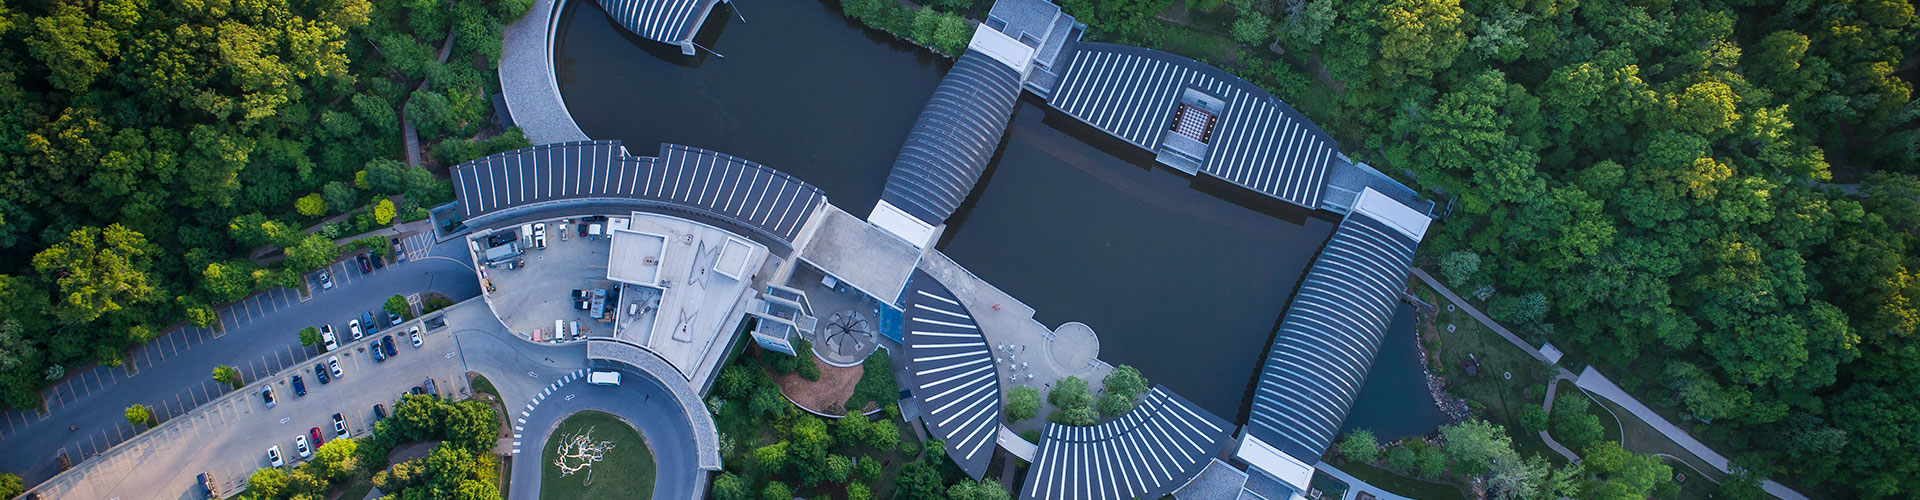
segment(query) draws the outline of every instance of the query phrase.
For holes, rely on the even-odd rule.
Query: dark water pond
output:
[[[1261,358],[1291,292],[1337,221],[1328,215],[1281,207],[1150,165],[1143,153],[1117,144],[1028,98],[1022,103],[988,174],[952,223],[939,247],[960,264],[1036,308],[1042,323],[1085,322],[1101,335],[1103,360],[1128,364],[1219,415],[1237,421]],[[573,1],[563,9],[555,58],[563,98],[580,127],[594,139],[621,139],[635,154],[650,154],[653,143],[674,142],[727,152],[787,171],[826,190],[832,203],[861,216],[876,202],[896,152],[949,62],[853,24],[821,1],[741,2],[739,19],[723,7],[704,30],[700,42],[720,55],[693,59],[625,32],[591,2]],[[1438,422],[1409,414],[1406,401],[1427,400],[1416,356],[1383,352],[1349,422],[1360,421],[1386,437],[1390,421],[1424,434]],[[1402,317],[1393,330],[1411,338],[1411,319]]]

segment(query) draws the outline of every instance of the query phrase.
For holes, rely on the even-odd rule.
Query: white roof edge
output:
[[[1283,453],[1249,433],[1242,439],[1240,447],[1234,452],[1237,458],[1292,486],[1296,492],[1308,491],[1314,467]]]
[[[1364,188],[1353,205],[1352,213],[1364,215],[1390,226],[1417,241],[1423,240],[1425,231],[1433,220],[1423,213],[1371,188]]]
[[[997,30],[981,25],[976,30],[968,46],[969,49],[978,51],[995,59],[1012,68],[1021,75],[1025,75],[1028,67],[1035,54],[1035,49]]]
[[[871,224],[907,242],[917,249],[924,248],[935,233],[935,226],[908,213],[885,200],[880,200],[866,221]]]

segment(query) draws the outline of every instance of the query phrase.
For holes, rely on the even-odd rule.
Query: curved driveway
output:
[[[584,381],[584,371],[573,373],[554,381],[550,391],[542,390],[545,395],[518,407],[526,416],[515,415],[517,451],[512,466],[511,490],[507,496],[508,500],[538,500],[543,466],[542,459],[546,437],[567,416],[582,410],[600,410],[619,416],[644,435],[656,463],[656,479],[652,498],[667,500],[689,499],[701,490],[701,473],[697,468],[694,436],[684,413],[665,387],[658,382],[634,370],[623,370],[622,385],[611,387],[589,384]],[[525,410],[528,404],[533,404],[533,410]]]
[[[124,418],[124,408],[134,404],[152,405],[163,421],[219,397],[230,389],[211,380],[212,368],[224,364],[239,367],[247,381],[308,361],[317,351],[299,344],[296,331],[307,326],[330,323],[343,334],[348,317],[363,311],[379,311],[386,297],[424,292],[443,293],[457,302],[479,295],[478,280],[463,258],[464,242],[457,240],[444,245],[433,245],[411,262],[392,264],[363,276],[355,266],[333,265],[336,286],[330,290],[315,289],[304,302],[290,289],[256,295],[219,312],[225,330],[216,332],[190,327],[168,332],[157,340],[133,351],[129,366],[99,367],[71,375],[69,380],[44,391],[48,412],[43,415],[32,412],[7,411],[0,421],[0,471],[20,474],[29,486],[54,476],[56,456],[65,451],[76,463],[136,435]]]

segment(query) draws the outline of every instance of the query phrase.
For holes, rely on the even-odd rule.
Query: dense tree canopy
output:
[[[86,362],[118,363],[127,347],[154,337],[175,320],[209,325],[215,306],[272,286],[298,284],[301,273],[329,262],[340,254],[332,239],[368,230],[329,224],[310,237],[301,231],[331,215],[363,210],[379,212],[365,221],[418,220],[426,208],[451,200],[451,190],[430,170],[401,163],[399,111],[413,88],[428,80],[444,102],[427,102],[434,126],[422,140],[463,144],[459,160],[525,145],[517,131],[472,141],[489,134],[486,104],[504,23],[525,13],[529,0],[444,3],[352,0],[265,0],[239,3],[132,0],[13,2],[0,8],[0,296],[7,305],[0,313],[0,403],[16,409],[38,405],[35,390]],[[433,53],[450,28],[462,33],[446,63]],[[361,170],[375,170],[380,185],[354,185]],[[377,203],[391,195],[404,195],[404,202]]]

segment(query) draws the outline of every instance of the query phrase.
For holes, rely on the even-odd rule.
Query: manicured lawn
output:
[[[471,382],[471,385],[474,392],[492,395],[497,401],[502,399],[497,389],[485,376],[475,374]]]
[[[1718,491],[1719,485],[1705,477],[1701,477],[1701,473],[1689,469],[1688,465],[1670,458],[1663,458],[1662,462],[1672,468],[1677,473],[1684,473],[1688,479],[1681,484],[1681,491],[1675,500],[1704,500],[1710,498],[1712,494]]]
[[[1411,498],[1426,500],[1465,500],[1465,496],[1453,485],[1425,481],[1398,475],[1392,472],[1365,464],[1343,460],[1334,463],[1336,467],[1360,480],[1379,488],[1385,488],[1387,492]],[[1359,492],[1366,490],[1355,487]]]
[[[1468,400],[1480,417],[1506,427],[1521,455],[1541,455],[1558,464],[1566,462],[1565,458],[1547,448],[1539,438],[1521,428],[1518,423],[1518,412],[1528,406],[1537,406],[1545,399],[1544,388],[1551,375],[1557,373],[1556,369],[1535,359],[1458,308],[1448,311],[1449,302],[1423,283],[1415,282],[1411,289],[1423,300],[1435,306],[1436,310],[1430,321],[1423,320],[1417,327],[1423,346],[1429,355],[1428,365],[1448,382],[1448,395]],[[1460,362],[1470,357],[1477,361],[1479,376],[1467,375]],[[1453,331],[1447,331],[1448,325],[1453,325]]]
[[[563,500],[624,499],[651,497],[656,475],[655,463],[647,444],[641,434],[611,414],[589,410],[570,416],[559,425],[542,446],[542,475],[540,489],[540,499]],[[612,448],[604,453],[602,460],[585,469],[563,476],[561,469],[553,464],[559,456],[557,448],[561,441],[591,428],[591,441],[612,443]]]

